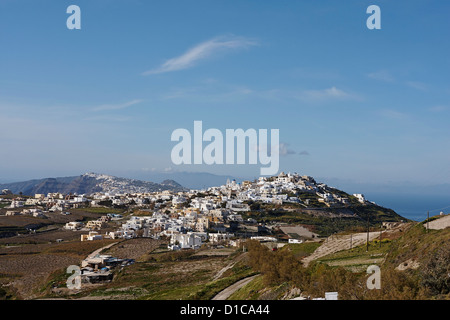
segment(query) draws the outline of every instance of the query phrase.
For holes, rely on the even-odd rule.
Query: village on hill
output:
[[[104,207],[109,208],[126,208],[129,214],[108,213],[95,220],[83,221],[70,221],[65,224],[64,229],[84,232],[80,237],[80,241],[90,241],[102,239],[129,239],[137,237],[147,237],[158,239],[162,237],[170,239],[169,248],[173,250],[201,247],[205,242],[238,245],[239,241],[251,237],[259,237],[265,241],[273,241],[281,239],[287,242],[298,242],[317,239],[319,235],[305,226],[297,225],[292,226],[278,223],[260,223],[248,213],[261,210],[261,206],[278,207],[289,207],[299,210],[307,210],[319,212],[328,208],[345,208],[352,204],[364,205],[373,203],[366,200],[362,194],[349,195],[323,183],[317,183],[313,177],[281,172],[278,176],[268,177],[261,177],[253,181],[244,181],[240,183],[228,180],[224,185],[203,190],[144,192],[127,193],[111,192],[98,192],[91,194],[63,194],[58,192],[45,194],[36,194],[32,197],[15,197],[2,200],[10,202],[4,206],[5,216],[24,215],[43,218],[51,212],[69,216],[72,209]],[[118,227],[114,230],[103,231],[112,222]],[[345,213],[338,216],[354,217],[355,213]],[[2,194],[10,194],[9,190],[2,190]]]

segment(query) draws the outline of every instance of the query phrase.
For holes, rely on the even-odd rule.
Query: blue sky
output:
[[[202,120],[204,128],[230,129],[279,129],[281,146],[280,169],[315,176],[349,180],[361,183],[450,183],[450,130],[448,123],[450,112],[450,18],[450,4],[446,1],[245,1],[134,1],[126,0],[18,1],[0,0],[0,159],[0,179],[14,180],[79,174],[90,171],[126,176],[128,171],[201,171],[238,176],[258,176],[260,165],[174,166],[169,155],[175,143],[170,141],[171,132],[179,127],[193,130],[193,120]],[[66,7],[76,3],[81,9],[81,30],[68,30]],[[376,3],[381,9],[381,30],[368,30],[366,7]]]

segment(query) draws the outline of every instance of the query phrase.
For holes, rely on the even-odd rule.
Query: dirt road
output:
[[[86,259],[91,259],[100,254],[100,252],[113,246],[117,244],[116,242],[114,243],[112,243],[106,246],[100,248],[96,250],[90,254],[88,256]]]
[[[237,282],[218,293],[216,296],[211,299],[213,300],[225,300],[229,297],[236,291],[244,286],[254,279],[257,275],[255,275],[243,279]]]

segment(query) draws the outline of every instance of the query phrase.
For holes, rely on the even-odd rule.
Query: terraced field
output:
[[[308,266],[312,261],[317,260],[324,257],[344,250],[348,250],[366,244],[368,239],[370,242],[380,237],[380,232],[369,232],[369,236],[365,231],[360,233],[356,233],[341,235],[333,235],[324,240],[321,246],[316,249],[312,254],[302,259],[305,266]],[[383,240],[384,239],[389,238],[398,233],[401,229],[406,227],[406,223],[405,225],[401,225],[395,228],[383,231],[381,236]]]

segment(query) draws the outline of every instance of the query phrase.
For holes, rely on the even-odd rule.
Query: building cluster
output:
[[[31,216],[41,218],[45,218],[47,217],[41,209],[36,208],[32,208],[30,209],[22,209],[21,211],[13,210],[15,211],[11,210],[6,211],[5,216],[16,216],[20,215],[27,216]],[[15,207],[13,208],[17,208],[19,207]]]
[[[23,199],[17,198],[11,201],[10,208],[19,208],[25,206],[42,206],[49,211],[58,211],[65,212],[69,209],[85,206],[93,207],[106,205],[133,208],[135,214],[128,217],[126,221],[119,215],[109,214],[98,219],[86,223],[78,222],[70,222],[65,225],[65,229],[74,230],[89,231],[89,234],[82,235],[82,241],[101,239],[106,237],[115,239],[119,238],[150,237],[157,238],[166,237],[170,238],[170,248],[174,249],[187,248],[197,248],[207,241],[215,243],[235,240],[234,233],[240,224],[252,226],[259,231],[255,220],[248,218],[244,220],[245,213],[254,209],[253,204],[270,204],[279,205],[287,203],[308,207],[311,200],[330,206],[349,204],[349,199],[343,193],[322,183],[317,183],[312,177],[291,173],[286,174],[282,172],[278,176],[268,177],[261,177],[253,181],[245,181],[238,183],[234,180],[223,185],[202,190],[193,190],[180,192],[168,191],[126,193],[100,192],[89,195],[64,195],[60,193],[37,194],[32,198]],[[118,220],[123,223],[116,230],[101,234],[101,230],[112,220]],[[355,194],[356,199],[362,203],[366,201],[362,194]],[[32,211],[33,215],[42,214],[37,211]]]
[[[335,205],[346,205],[350,203],[348,197],[336,192],[336,189],[330,187],[323,183],[318,183],[310,176],[280,172],[279,176],[269,177],[261,177],[255,181],[245,181],[241,183],[231,182],[228,181],[226,185],[218,187],[210,188],[209,191],[217,195],[224,195],[228,201],[226,206],[230,208],[236,207],[235,211],[238,211],[243,205],[242,211],[247,211],[249,208],[242,204],[243,201],[249,201],[278,204],[289,203],[296,203],[308,207],[312,198],[316,198],[318,202],[323,203],[329,207]],[[361,202],[365,202],[363,195],[358,195]]]
[[[112,272],[114,269],[121,268],[134,263],[134,259],[122,259],[114,257],[110,255],[106,255],[96,254],[96,255],[88,257],[82,261],[81,266],[80,275],[82,283],[96,283],[100,282],[109,281],[114,277]]]
[[[77,208],[88,205],[89,201],[84,195],[64,195],[61,193],[48,193],[47,195],[43,194],[36,194],[32,197],[25,198],[23,197],[19,197],[12,199],[10,205],[6,208],[20,208],[26,206],[40,206],[45,207],[48,212],[64,211],[71,208]]]
[[[89,233],[81,235],[81,241],[99,240],[104,238],[115,239],[129,239],[139,237],[149,237],[159,239],[162,237],[166,237],[170,239],[169,248],[173,250],[184,249],[190,248],[194,249],[198,248],[207,241],[214,244],[232,240],[234,234],[227,232],[225,227],[217,231],[210,229],[210,219],[201,217],[197,211],[192,210],[178,211],[173,209],[170,214],[155,212],[151,215],[145,216],[130,216],[127,220],[123,221],[121,225],[117,230],[106,232],[103,234],[100,233],[103,226],[104,219],[89,221],[85,226],[80,222],[71,222],[66,224],[66,229],[77,230],[89,230]],[[183,211],[186,215],[181,215]]]

